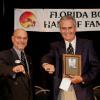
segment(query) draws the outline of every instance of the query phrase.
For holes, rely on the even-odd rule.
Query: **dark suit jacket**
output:
[[[74,87],[77,98],[77,100],[94,100],[93,97],[93,92],[91,86],[91,85],[97,74],[100,66],[100,64],[95,53],[93,46],[91,41],[85,39],[81,39],[77,38],[76,43],[76,49],[75,54],[80,54],[82,57],[82,76],[85,83],[85,84],[80,83],[75,85],[74,83]],[[61,82],[62,76],[62,54],[66,53],[66,49],[64,41],[59,41],[61,42],[57,41],[59,42],[55,42],[51,44],[51,48],[49,53],[44,56],[41,61],[41,63],[49,63],[54,64],[55,68],[55,70],[53,82],[53,100],[57,100],[57,98],[59,91],[59,86]]]
[[[9,50],[7,50],[0,52],[0,100],[32,100],[32,89],[31,85],[32,86],[30,77],[27,75],[22,74],[24,73],[17,73],[15,78],[13,78],[14,73],[12,71],[12,67],[15,66],[16,66],[15,60],[18,60],[19,59],[17,54],[13,48]],[[31,63],[29,57],[27,59],[29,63],[29,67],[30,65],[32,68]],[[31,69],[30,70],[31,72]]]

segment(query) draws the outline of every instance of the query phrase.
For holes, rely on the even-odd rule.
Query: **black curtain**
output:
[[[55,2],[54,4],[54,0],[13,0],[11,1],[7,0],[3,0],[0,7],[4,8],[3,9],[1,14],[1,18],[0,20],[2,24],[1,25],[1,29],[2,31],[0,33],[0,50],[8,49],[12,47],[11,38],[11,36],[14,30],[14,9],[17,8],[33,8],[37,9],[42,8],[44,9],[49,8],[60,8],[62,9],[67,8],[69,9],[74,8],[78,9],[91,8],[99,8],[100,6],[100,0],[66,0],[55,0]],[[58,32],[50,33],[51,32],[44,33],[46,32],[28,32],[29,34],[29,41],[27,49],[27,53],[32,57],[33,64],[36,71],[36,80],[35,78],[36,84],[42,85],[44,87],[51,88],[52,76],[50,76],[45,72],[44,71],[41,67],[40,62],[41,58],[49,49],[49,47],[50,43],[60,39],[61,38]],[[93,31],[95,32],[89,31],[91,32],[78,32],[77,34],[78,36],[83,38],[92,39],[94,42],[95,48],[97,52],[99,58],[100,60],[100,45],[97,44],[100,43],[99,34],[100,36],[100,31]],[[100,80],[98,77],[97,80],[95,84],[100,84]],[[2,22],[3,20],[3,24]],[[1,2],[2,0],[0,1]]]

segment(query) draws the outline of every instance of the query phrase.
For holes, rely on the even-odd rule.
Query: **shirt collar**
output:
[[[13,47],[17,54],[19,58],[20,60],[21,58],[21,50],[17,49],[14,47]],[[24,50],[23,51],[24,53]]]
[[[69,46],[69,43],[71,43],[75,53],[76,45],[76,35],[75,38],[70,42],[65,40],[66,48],[66,50]]]

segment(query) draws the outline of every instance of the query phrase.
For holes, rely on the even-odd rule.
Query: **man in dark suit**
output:
[[[76,23],[75,19],[71,16],[65,16],[61,18],[59,22],[60,32],[63,39],[60,41],[55,42],[51,44],[51,47],[50,52],[43,56],[42,61],[41,59],[42,66],[49,74],[53,74],[53,100],[94,100],[92,86],[92,84],[98,73],[100,69],[100,64],[95,52],[94,49],[93,45],[91,41],[86,39],[81,39],[77,37],[76,36]],[[69,80],[70,78],[71,83],[68,91],[66,93],[64,90],[60,89],[59,88],[61,82],[64,77],[63,76],[62,69],[63,61],[62,56],[67,53],[67,50],[68,48],[70,42],[72,45],[74,55],[75,54],[81,55],[82,59],[82,66],[81,64],[82,70],[81,75],[70,75]]]
[[[32,76],[31,78],[32,74],[31,72],[32,70],[32,65],[30,57],[26,55],[24,51],[24,50],[27,45],[28,40],[28,36],[27,32],[22,29],[16,29],[13,34],[12,37],[13,48],[9,49],[10,50],[1,51],[0,54],[0,100],[33,100],[32,87]],[[21,52],[23,52],[24,54],[25,60],[24,60],[25,62],[22,61],[23,58],[21,58]]]

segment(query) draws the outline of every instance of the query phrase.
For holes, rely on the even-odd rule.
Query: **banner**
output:
[[[14,12],[14,29],[21,28],[25,29],[26,31],[30,31],[47,32],[59,32],[58,22],[62,16],[69,15],[73,16],[76,20],[77,24],[77,31],[100,31],[100,9],[15,9]]]

